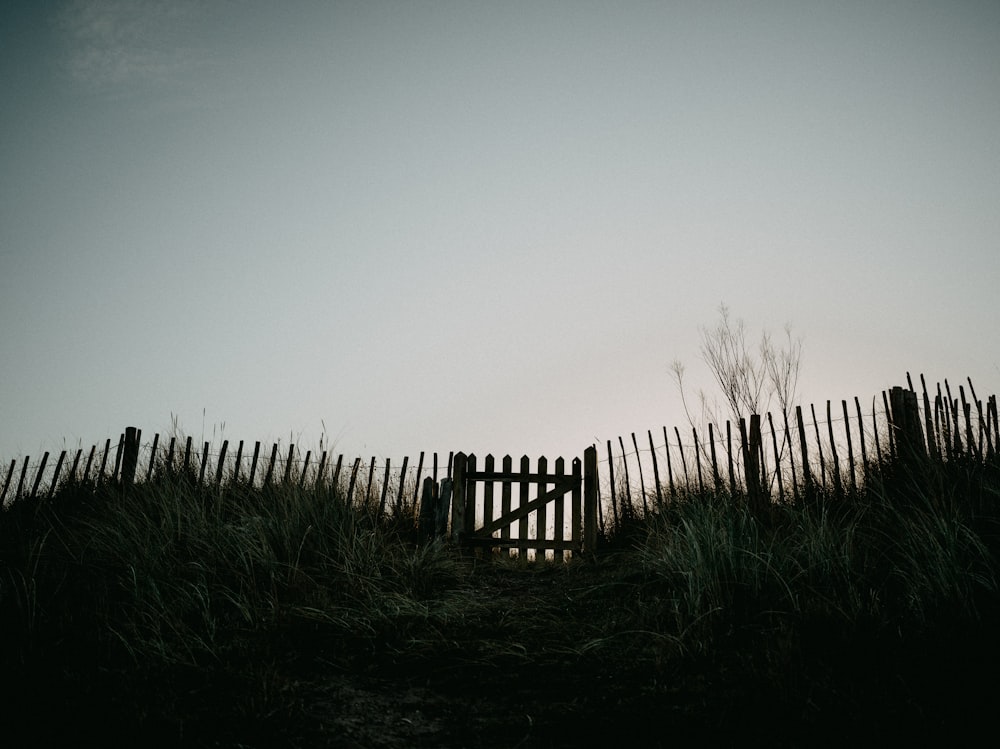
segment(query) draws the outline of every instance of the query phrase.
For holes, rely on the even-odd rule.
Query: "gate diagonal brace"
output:
[[[516,521],[526,517],[532,512],[546,504],[573,490],[576,482],[572,480],[558,482],[554,488],[523,506],[506,515],[499,520],[495,520],[477,530],[477,534],[490,534]]]

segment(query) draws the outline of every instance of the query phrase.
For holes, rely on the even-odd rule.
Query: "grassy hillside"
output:
[[[870,484],[847,496],[828,497],[754,513],[726,495],[692,496],[608,530],[600,554],[560,565],[463,556],[449,546],[416,544],[410,512],[380,518],[329,488],[303,489],[296,486],[202,488],[180,473],[129,488],[66,483],[49,500],[21,501],[0,515],[0,663],[4,676],[0,701],[5,737],[20,735],[43,745],[75,745],[88,736],[112,745],[141,741],[164,746],[577,746],[629,739],[645,727],[667,744],[840,745],[846,738],[938,740],[988,724],[994,702],[1000,616],[1000,462],[929,463],[907,472],[895,465],[872,466]]]

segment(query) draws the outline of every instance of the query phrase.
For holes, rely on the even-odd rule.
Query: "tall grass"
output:
[[[344,669],[359,659],[376,659],[469,613],[456,592],[465,574],[459,558],[441,545],[416,546],[394,527],[393,518],[375,518],[364,508],[349,505],[337,490],[276,486],[258,489],[237,485],[218,491],[200,487],[180,475],[128,489],[65,484],[51,500],[19,503],[0,518],[0,659],[5,677],[1,689],[7,706],[54,697],[94,709],[86,695],[109,690],[127,700],[119,685],[99,684],[104,679],[143,682],[130,685],[148,696],[174,693],[172,683],[189,679],[203,686],[210,673],[217,681],[238,683],[250,702],[241,713],[245,719],[257,711],[278,664],[303,660],[304,654]],[[176,708],[148,698],[145,708],[162,717],[175,714]],[[135,715],[135,721],[146,722],[151,716]]]
[[[749,622],[759,617],[833,618],[846,625],[877,621],[885,626],[919,628],[945,616],[976,618],[982,600],[998,593],[996,527],[999,492],[981,479],[972,498],[968,480],[954,481],[956,468],[938,466],[920,473],[875,480],[851,496],[822,496],[808,503],[771,506],[766,513],[755,513],[747,506],[720,495],[690,498],[649,515],[646,536],[636,546],[635,559],[645,572],[647,586],[671,591],[669,604],[680,628],[714,619]],[[995,469],[988,480],[996,481]]]
[[[699,724],[743,720],[751,709],[814,721],[829,704],[848,712],[886,691],[887,680],[925,687],[935,668],[896,674],[932,641],[986,648],[983,634],[1000,620],[1000,464],[960,460],[905,466],[890,462],[869,466],[867,484],[854,491],[756,511],[726,493],[688,494],[642,514],[634,512],[609,533],[607,551],[563,565],[504,558],[485,563],[446,545],[416,543],[410,507],[387,517],[348,499],[337,487],[285,485],[205,487],[179,470],[127,489],[67,482],[50,499],[18,502],[0,516],[0,701],[9,716],[32,715],[37,704],[57,705],[72,721],[29,723],[42,742],[69,742],[80,724],[127,739],[155,734],[169,744],[311,743],[303,733],[330,696],[320,684],[332,674],[432,674],[463,695],[470,684],[531,671],[530,683],[545,683],[542,669],[580,683],[571,701],[584,711],[595,705],[641,705],[645,721],[684,692],[684,711],[698,715]],[[946,647],[938,665],[954,660]]]

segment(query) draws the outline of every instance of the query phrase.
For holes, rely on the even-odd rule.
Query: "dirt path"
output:
[[[306,699],[309,741],[314,745],[392,749],[407,747],[579,747],[620,740],[624,726],[671,725],[672,740],[695,729],[703,739],[708,735],[706,726],[694,715],[691,691],[683,694],[658,681],[648,667],[589,655],[583,646],[586,633],[563,578],[556,575],[504,572],[482,576],[467,592],[470,607],[477,607],[479,627],[431,662],[423,655],[410,662],[403,652],[365,673],[339,673],[312,680],[302,688],[313,695]],[[650,747],[660,745],[655,740],[643,742]]]

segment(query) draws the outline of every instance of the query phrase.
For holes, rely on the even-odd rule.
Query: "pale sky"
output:
[[[267,2],[259,0],[82,0],[67,2],[5,2],[0,17],[0,459],[115,439],[127,425],[167,434],[174,418],[193,437],[294,442],[314,449],[324,433],[337,453],[397,459],[424,451],[578,456],[588,444],[686,423],[669,366],[685,361],[691,388],[712,386],[699,354],[699,326],[712,326],[722,302],[754,332],[790,325],[803,340],[802,403],[870,397],[923,371],[929,381],[973,379],[980,397],[1000,391],[997,303],[1000,274],[1000,2]]]

